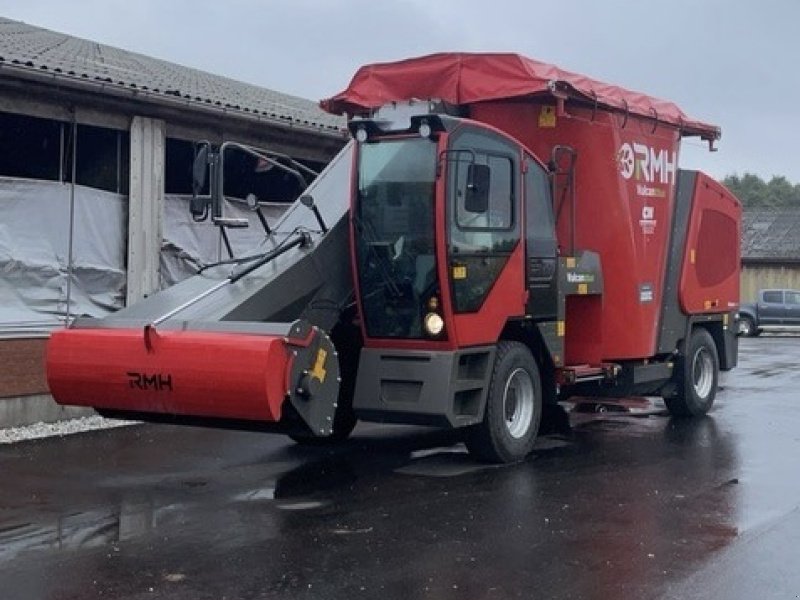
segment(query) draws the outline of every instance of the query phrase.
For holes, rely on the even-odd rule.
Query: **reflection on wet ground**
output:
[[[792,475],[800,445],[800,404],[797,391],[800,344],[789,337],[742,341],[741,368],[724,375],[716,409],[710,417],[692,421],[670,419],[660,402],[636,397],[614,404],[587,398],[549,413],[534,454],[524,463],[503,468],[473,462],[455,432],[361,424],[352,439],[335,449],[298,447],[277,436],[150,425],[60,439],[41,440],[0,448],[0,589],[2,598],[82,598],[102,595],[123,598],[372,597],[379,594],[394,598],[491,598],[530,597],[531,589],[548,598],[639,598],[666,595],[751,537],[774,526],[800,506],[800,480]]]

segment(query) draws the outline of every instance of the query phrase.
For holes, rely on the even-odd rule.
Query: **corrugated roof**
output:
[[[144,101],[159,97],[183,100],[188,109],[195,105],[227,112],[235,112],[281,123],[316,129],[332,133],[342,130],[345,126],[345,119],[323,112],[315,102],[147,56],[0,17],[0,77],[5,65],[84,83],[91,88],[100,83],[132,91],[143,91],[139,98]]]
[[[742,259],[773,260],[783,262],[800,262],[800,207],[790,207],[786,208],[752,209],[744,210],[742,225]]]

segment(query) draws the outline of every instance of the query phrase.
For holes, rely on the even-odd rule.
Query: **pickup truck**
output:
[[[758,291],[756,303],[745,303],[740,306],[737,321],[737,331],[739,335],[748,336],[758,336],[763,330],[771,328],[800,327],[800,291],[784,289],[766,289]]]

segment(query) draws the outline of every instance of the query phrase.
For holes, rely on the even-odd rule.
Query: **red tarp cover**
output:
[[[368,65],[360,68],[346,90],[320,103],[323,109],[338,114],[345,113],[358,114],[394,101],[438,99],[454,104],[467,104],[475,102],[515,98],[552,93],[550,85],[553,81],[559,90],[605,107],[626,111],[680,127],[684,135],[698,135],[707,139],[718,139],[721,131],[716,126],[691,119],[673,103],[605,83],[515,54],[502,53],[484,54],[462,53],[441,53],[396,62]]]

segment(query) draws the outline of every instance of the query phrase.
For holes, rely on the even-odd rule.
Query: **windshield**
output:
[[[370,337],[421,338],[424,303],[438,291],[436,272],[434,236],[434,205],[436,166],[436,143],[429,140],[415,138],[387,141],[360,145],[357,200],[353,217],[355,224],[358,274],[366,329]]]

